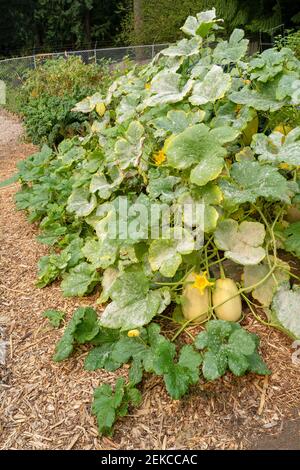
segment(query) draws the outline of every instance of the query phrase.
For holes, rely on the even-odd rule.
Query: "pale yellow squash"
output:
[[[242,139],[245,146],[247,146],[251,144],[253,135],[257,133],[259,124],[258,116],[256,115],[247,125],[245,129],[243,130],[242,135]]]
[[[186,279],[185,285],[182,296],[181,300],[183,316],[188,320],[192,320],[197,323],[203,322],[208,318],[210,303],[210,288],[205,288],[202,294],[197,288],[193,287],[196,277],[196,273],[191,273]]]
[[[290,206],[287,210],[286,216],[286,220],[291,223],[298,222],[300,221],[300,210],[298,207],[294,206]]]
[[[242,312],[242,306],[241,297],[238,293],[238,289],[236,284],[233,280],[229,278],[223,279],[218,279],[215,284],[215,288],[212,295],[213,305],[215,313],[218,318],[222,320],[232,321],[236,322],[241,318]]]

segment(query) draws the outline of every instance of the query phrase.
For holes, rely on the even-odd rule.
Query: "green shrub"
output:
[[[26,128],[26,132],[27,136],[34,144],[47,143],[51,146],[57,144],[62,140],[67,137],[83,131],[85,118],[79,113],[75,113],[71,111],[76,102],[76,98],[69,95],[62,97],[48,95],[44,95],[37,99],[32,99],[24,106],[24,120]]]
[[[292,31],[286,36],[278,36],[276,40],[276,45],[278,48],[287,47],[293,50],[297,58],[300,59],[300,30],[293,32]]]
[[[24,84],[21,89],[21,97],[18,101],[17,108],[22,113],[28,138],[35,144],[46,143],[51,146],[56,145],[66,137],[69,137],[83,130],[83,122],[87,120],[82,114],[71,112],[72,107],[84,97],[97,91],[101,93],[107,89],[111,80],[111,75],[115,76],[117,72],[112,73],[110,63],[104,61],[99,64],[84,64],[80,58],[76,57],[66,59],[62,58],[49,60],[28,73]]]
[[[10,85],[7,85],[6,90],[6,102],[4,107],[9,111],[16,114],[20,114],[23,106],[23,100],[22,93],[20,89],[21,88],[15,88]]]

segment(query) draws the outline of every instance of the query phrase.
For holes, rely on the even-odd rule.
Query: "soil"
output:
[[[259,324],[251,315],[246,315],[243,323],[245,327],[261,336],[261,353],[273,374],[265,378],[252,374],[238,379],[229,374],[214,383],[199,383],[182,401],[172,401],[166,393],[160,378],[147,377],[142,385],[143,403],[128,416],[118,421],[113,438],[99,437],[95,420],[90,411],[94,388],[103,383],[114,383],[118,375],[127,376],[126,366],[114,373],[103,371],[88,372],[83,370],[83,361],[88,349],[79,349],[71,359],[59,364],[52,361],[55,344],[62,334],[62,329],[53,329],[41,314],[47,307],[66,311],[68,321],[75,308],[81,305],[91,305],[101,312],[96,302],[98,294],[82,299],[65,299],[62,295],[58,282],[44,289],[35,288],[35,283],[38,259],[47,253],[47,249],[36,241],[37,227],[28,223],[24,213],[15,211],[14,195],[18,189],[18,183],[0,189],[1,218],[0,269],[1,290],[0,319],[0,343],[7,348],[5,364],[0,365],[0,449],[284,449],[300,449],[300,365],[292,362],[292,341],[281,333]],[[36,150],[33,145],[22,142],[22,125],[17,118],[0,110],[0,182],[16,173],[16,163]]]

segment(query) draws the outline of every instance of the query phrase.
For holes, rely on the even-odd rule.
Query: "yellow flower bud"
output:
[[[138,337],[140,334],[139,330],[136,329],[128,331],[128,337]]]

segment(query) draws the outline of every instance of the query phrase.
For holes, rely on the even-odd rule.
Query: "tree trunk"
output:
[[[139,37],[142,31],[143,25],[143,15],[142,0],[134,0],[134,28],[136,37],[139,41],[140,38]]]
[[[91,21],[90,10],[87,9],[85,12],[84,24],[85,34],[85,40],[89,47],[91,46]]]
[[[141,44],[143,25],[143,10],[142,1],[144,0],[133,0],[134,16],[134,21],[135,43],[137,44]],[[136,51],[136,60],[139,61],[143,61],[144,59],[144,48],[137,48]]]

